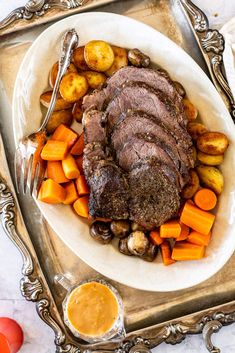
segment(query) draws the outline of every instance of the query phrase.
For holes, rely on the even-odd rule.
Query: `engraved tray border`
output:
[[[23,260],[22,272],[23,276],[20,282],[21,291],[26,300],[35,302],[38,314],[44,322],[52,328],[55,334],[55,347],[57,353],[78,353],[82,352],[87,353],[109,352],[122,353],[148,353],[151,349],[163,342],[174,344],[182,342],[187,334],[195,334],[202,333],[208,351],[212,353],[218,353],[221,351],[214,346],[211,340],[212,334],[218,331],[223,325],[227,325],[235,322],[235,300],[224,304],[167,322],[129,333],[122,342],[109,342],[92,345],[75,342],[68,338],[61,318],[58,312],[47,282],[41,269],[29,235],[26,230],[15,194],[13,191],[13,186],[10,181],[10,174],[6,172],[7,168],[6,160],[3,169],[4,176],[0,176],[0,216],[3,227],[6,233],[22,254]],[[190,20],[194,33],[205,59],[213,81],[217,88],[224,98],[233,119],[235,122],[235,102],[223,72],[223,60],[222,56],[224,48],[224,40],[221,34],[216,30],[209,29],[208,21],[204,13],[189,0],[180,0],[186,15]],[[0,151],[4,152],[2,140],[0,138]]]

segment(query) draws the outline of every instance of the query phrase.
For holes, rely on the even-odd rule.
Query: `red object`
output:
[[[0,350],[1,353],[17,353],[21,347],[23,343],[24,337],[22,329],[16,321],[12,319],[4,317],[0,317],[0,335],[1,333],[0,339],[0,343],[4,342],[4,340],[2,336],[6,338],[8,343],[9,343],[10,349],[11,350],[7,350],[3,345],[4,349],[2,351],[2,345],[0,344],[1,349]],[[5,345],[7,348],[6,344]]]
[[[3,353],[11,353],[10,351],[10,347],[7,339],[1,332],[0,334],[0,352]]]

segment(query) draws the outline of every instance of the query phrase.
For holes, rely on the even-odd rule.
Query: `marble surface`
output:
[[[52,332],[37,316],[34,304],[26,302],[21,296],[19,288],[19,280],[21,276],[20,271],[22,263],[21,257],[16,249],[3,232],[0,224],[0,316],[7,316],[16,319],[24,330],[25,338],[25,342],[19,353],[55,353],[53,341],[54,337]],[[210,22],[213,26],[219,28],[233,16],[235,16],[235,2],[231,0],[219,0],[215,1],[207,0],[195,0],[194,2],[200,6],[209,16]],[[155,353],[180,353],[185,352],[190,353],[207,352],[200,334],[195,336],[188,336],[182,344],[174,346],[168,345],[164,343],[152,351]],[[220,347],[223,353],[230,353],[235,351],[235,324],[227,327],[222,328],[219,333],[213,337],[213,341],[216,346]],[[0,1],[0,9],[2,10],[5,3],[7,6],[8,1]],[[23,1],[15,0],[16,5]],[[10,0],[11,4],[14,1]]]

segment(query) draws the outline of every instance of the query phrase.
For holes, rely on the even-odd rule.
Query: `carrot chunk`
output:
[[[155,245],[159,245],[163,243],[163,239],[160,236],[159,232],[157,231],[151,231],[150,234],[150,238],[153,244]]]
[[[63,203],[67,205],[70,204],[74,203],[78,198],[77,190],[76,189],[75,185],[73,181],[68,182],[70,183],[65,184],[64,189],[65,187],[66,193],[66,197]]]
[[[74,145],[78,137],[77,133],[74,132],[74,131],[63,124],[62,124],[58,126],[54,132],[51,138],[53,140],[67,142],[69,148]]]
[[[172,254],[171,247],[169,242],[165,240],[162,244],[160,244],[161,253],[163,262],[164,265],[167,266],[171,264],[175,263],[175,261],[176,260],[172,259]]]
[[[79,195],[80,196],[88,195],[90,193],[89,186],[88,186],[84,175],[80,175],[76,180],[76,181],[77,190]]]
[[[56,182],[60,184],[60,183],[64,183],[69,182],[69,178],[68,180],[65,175],[63,170],[61,161],[48,161],[47,164],[47,176],[49,179],[53,179]]]
[[[85,146],[84,139],[84,133],[82,133],[79,137],[77,141],[72,148],[70,152],[73,155],[81,155],[83,152]]]
[[[66,157],[68,149],[68,145],[66,142],[60,141],[48,140],[44,147],[43,148],[41,154],[41,158],[44,160],[53,161],[57,161],[62,160]]]
[[[213,209],[216,205],[217,201],[217,197],[215,193],[211,190],[206,188],[203,188],[197,192],[194,196],[194,201],[197,206],[203,210],[208,211]]]
[[[193,244],[205,246],[208,246],[209,243],[211,238],[211,232],[208,232],[210,233],[206,235],[195,231],[192,231],[188,237],[187,236],[187,241]]]
[[[173,248],[172,255],[172,259],[179,261],[190,260],[197,260],[203,258],[205,253],[205,247],[203,246],[198,245],[185,242],[176,242]]]
[[[79,177],[80,173],[75,160],[69,153],[66,158],[63,160],[62,161],[62,166],[64,173],[66,177],[66,178],[71,179],[75,179]]]
[[[163,238],[175,238],[179,237],[179,236],[181,232],[181,227],[178,220],[173,220],[165,223],[160,226],[160,236]]]
[[[202,210],[192,204],[188,202],[186,202],[183,209],[181,216],[180,221],[188,226],[194,230],[200,233],[207,235],[210,231],[213,225],[215,219],[214,215],[208,212]]]
[[[79,216],[86,218],[88,218],[89,214],[89,208],[88,206],[89,198],[88,196],[84,196],[79,198],[73,204],[74,209]]]
[[[84,174],[83,165],[83,155],[81,155],[77,157],[76,160],[77,165],[80,172],[80,174],[84,175],[82,174]]]
[[[65,200],[66,196],[66,192],[64,188],[53,180],[52,179],[48,179],[44,181],[43,182],[39,190],[38,199],[41,201],[52,204],[56,204],[61,203]]]
[[[190,229],[189,228],[189,227],[184,224],[180,222],[181,229],[181,233],[180,233],[179,237],[176,238],[176,241],[181,241],[186,240],[189,234]]]

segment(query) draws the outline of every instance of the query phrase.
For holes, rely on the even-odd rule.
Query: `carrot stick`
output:
[[[176,238],[176,241],[181,241],[186,240],[189,234],[189,227],[184,224],[180,222],[181,228],[181,232],[178,238]]]
[[[172,253],[172,259],[179,261],[190,260],[197,260],[203,258],[205,253],[205,247],[203,246],[193,244],[185,242],[177,242],[179,243],[175,243]]]
[[[79,198],[73,204],[74,209],[79,216],[86,218],[88,218],[89,214],[89,208],[88,204],[89,200],[88,196],[84,196]]]
[[[171,256],[172,253],[170,243],[167,241],[165,241],[161,244],[160,245],[161,252],[163,263],[166,267],[167,266],[171,264],[175,263],[175,261]]]
[[[63,124],[62,124],[57,127],[52,136],[51,139],[52,140],[67,142],[69,148],[74,145],[78,137],[77,133],[74,132],[74,131]]]
[[[151,231],[150,234],[150,238],[153,244],[155,245],[159,245],[163,243],[163,239],[160,236],[159,232],[157,231]]]
[[[213,225],[215,219],[214,215],[208,212],[204,211],[200,209],[188,202],[186,202],[183,210],[181,216],[180,221],[188,226],[194,230],[200,233],[207,235],[210,231]]]
[[[73,155],[81,155],[83,152],[85,146],[84,139],[84,133],[82,133],[79,137],[77,141],[72,148],[70,152]]]
[[[77,190],[76,189],[75,185],[73,181],[70,181],[70,182],[64,185],[64,187],[66,191],[66,197],[63,203],[67,205],[70,204],[74,203],[78,198]]]
[[[64,173],[66,177],[66,178],[70,179],[74,179],[79,177],[80,173],[75,160],[69,153],[66,158],[63,160],[62,161],[62,166]]]
[[[179,237],[179,236],[181,232],[181,227],[178,221],[174,220],[173,220],[165,223],[160,226],[160,236],[163,238],[175,238]]]
[[[45,160],[52,161],[56,161],[64,159],[66,156],[68,148],[68,146],[66,142],[60,141],[48,140],[44,147],[43,148],[41,154],[41,158]]]
[[[48,161],[47,164],[47,176],[49,179],[53,179],[56,182],[60,184],[60,183],[64,183],[69,182],[69,178],[68,180],[65,175],[63,170],[61,161]]]
[[[208,211],[213,209],[216,205],[217,201],[217,197],[215,193],[211,190],[206,188],[201,188],[194,196],[194,201],[197,206],[203,210]]]
[[[81,155],[77,157],[76,160],[77,165],[81,175],[85,174],[84,173],[83,166],[83,155]]]
[[[88,194],[90,193],[89,186],[88,186],[84,175],[80,175],[76,180],[76,185],[79,196],[89,195]]]
[[[189,236],[188,235],[187,241],[193,244],[205,246],[208,246],[209,243],[211,238],[211,232],[208,233],[210,234],[205,235],[195,231],[192,231]]]
[[[65,200],[66,196],[66,192],[64,188],[53,180],[52,179],[48,179],[44,181],[43,182],[39,190],[38,199],[41,201],[52,204],[62,203]]]

